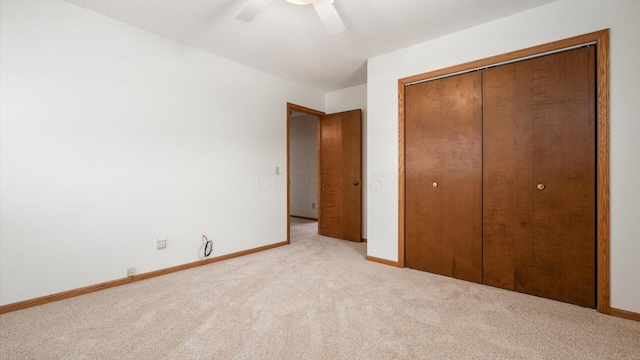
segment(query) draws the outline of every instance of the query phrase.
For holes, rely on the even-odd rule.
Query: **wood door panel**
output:
[[[502,66],[486,70],[483,75],[483,200],[483,282],[486,284],[517,291],[530,293],[533,289],[533,193],[527,188],[528,180],[534,177],[530,159],[533,155],[533,143],[532,139],[533,127],[532,116],[525,106],[512,106],[516,103],[523,103],[532,97],[531,91],[527,91],[529,80],[517,74],[515,67]]]
[[[319,231],[321,235],[359,242],[362,238],[361,234],[362,224],[361,147],[361,110],[354,110],[346,112],[326,115],[320,118],[319,126],[320,136],[320,149],[319,224]],[[354,185],[355,181],[359,185]]]
[[[595,80],[594,47],[589,47],[533,60],[529,65],[535,75],[533,82],[535,107],[530,108],[535,115],[534,140],[534,182],[545,184],[544,190],[535,191],[534,220],[536,227],[534,234],[534,267],[536,271],[534,282],[534,294],[584,306],[595,307],[595,107]]]
[[[590,307],[595,307],[595,106],[593,48],[584,48],[485,70],[484,78],[484,283]],[[543,191],[536,188],[537,184],[545,184]]]
[[[441,89],[434,82],[406,87],[405,94],[407,99],[406,118],[406,225],[405,266],[440,274],[441,268],[441,210],[441,192],[431,186],[433,182],[442,178],[442,169],[444,165],[443,155],[440,150],[444,144],[438,130],[442,125],[439,102]],[[430,121],[424,121],[425,117],[430,117]]]
[[[472,73],[410,86],[405,89],[406,103],[406,203],[405,264],[410,267],[480,283],[482,279],[482,204],[481,199],[482,187],[481,162],[482,142],[481,131],[481,77],[479,73]],[[434,182],[438,183],[437,187],[432,186]]]

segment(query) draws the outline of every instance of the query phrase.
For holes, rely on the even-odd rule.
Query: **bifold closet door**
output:
[[[484,190],[483,281],[487,284],[589,307],[595,307],[595,245],[595,90],[594,47],[588,47],[484,70],[483,82],[483,138]]]
[[[481,73],[475,72],[408,86],[405,90],[405,167],[405,266],[475,282],[482,282],[482,80]]]

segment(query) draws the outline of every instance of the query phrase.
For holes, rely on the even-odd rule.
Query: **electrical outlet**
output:
[[[158,238],[157,241],[157,248],[158,250],[165,249],[167,246],[167,239],[165,238],[162,239]]]
[[[127,276],[130,277],[135,275],[136,271],[135,272],[135,267],[129,267],[127,270]]]
[[[311,208],[314,209],[316,208],[316,204],[314,203],[313,202]]]

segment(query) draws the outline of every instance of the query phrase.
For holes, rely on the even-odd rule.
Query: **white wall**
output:
[[[640,152],[637,136],[640,132],[640,101],[640,71],[637,66],[640,55],[640,24],[637,19],[640,9],[640,0],[561,0],[447,36],[370,59],[368,63],[368,102],[369,106],[368,167],[369,177],[377,173],[384,185],[374,190],[370,188],[368,200],[369,232],[368,255],[396,261],[398,237],[398,121],[397,80],[401,78],[553,41],[611,27],[611,269],[611,305],[616,308],[640,313],[640,283],[637,278],[640,273],[640,237],[637,226],[640,209],[640,167],[638,163]]]
[[[324,94],[274,77],[59,0],[1,0],[0,42],[1,70],[0,106],[1,132],[0,305],[125,277],[127,267],[135,267],[141,273],[199,260],[200,232],[203,228],[215,243],[214,256],[286,241],[286,174],[274,175],[275,166],[286,169],[286,101],[314,108],[324,109]],[[156,251],[156,237],[168,238],[167,250]]]
[[[317,202],[318,156],[317,152],[318,146],[318,127],[317,125],[318,117],[313,115],[301,115],[290,118],[290,182],[290,214],[293,215],[317,219]]]
[[[362,196],[362,220],[363,224],[362,237],[367,239],[367,201],[368,193],[370,188],[379,186],[377,179],[378,174],[374,174],[374,176],[369,178],[367,176],[367,120],[367,84],[355,86],[330,92],[325,95],[325,113],[329,114],[358,109],[362,109],[362,144],[363,148],[362,155],[362,187],[363,191]]]

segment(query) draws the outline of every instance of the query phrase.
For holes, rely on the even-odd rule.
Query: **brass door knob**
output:
[[[545,185],[541,183],[537,185],[537,189],[539,190],[543,190],[545,187]]]
[[[358,181],[354,181],[353,184],[355,186],[357,186],[361,183]]]
[[[437,188],[439,184],[437,182],[433,182],[432,185],[434,188]]]

